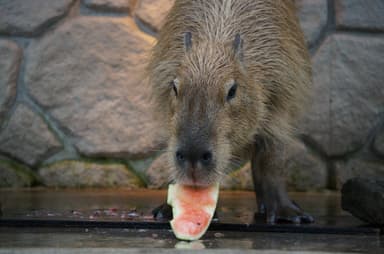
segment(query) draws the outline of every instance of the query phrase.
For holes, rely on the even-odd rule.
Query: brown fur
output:
[[[305,43],[296,17],[293,1],[285,0],[176,0],[159,35],[148,69],[154,97],[157,113],[163,121],[165,129],[169,130],[169,150],[171,166],[178,172],[177,167],[174,163],[174,153],[178,144],[189,138],[198,137],[209,140],[209,145],[213,147],[216,164],[215,169],[208,173],[200,171],[198,177],[201,184],[207,184],[218,180],[219,176],[225,173],[231,158],[244,157],[250,151],[256,136],[287,143],[292,135],[293,124],[302,109],[311,84],[311,69]],[[238,86],[236,97],[230,101],[225,100],[228,90],[235,79]],[[233,44],[236,34],[240,34],[243,44],[240,57],[233,49]],[[192,49],[186,50],[183,40],[185,32],[192,32]],[[178,94],[176,97],[170,83],[174,79],[178,79]],[[177,173],[177,180],[188,182],[187,176]]]

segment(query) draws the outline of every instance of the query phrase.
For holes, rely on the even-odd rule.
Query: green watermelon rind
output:
[[[168,189],[168,193],[167,202],[170,206],[172,206],[173,217],[174,219],[170,221],[171,228],[175,235],[177,239],[183,240],[192,241],[200,239],[206,232],[212,220],[216,207],[218,199],[219,190],[219,186],[218,182],[215,186],[214,191],[212,191],[212,199],[214,200],[214,204],[212,207],[210,206],[201,207],[210,215],[209,220],[209,222],[199,234],[195,235],[189,235],[180,233],[175,230],[175,225],[174,227],[175,220],[179,215],[183,213],[182,209],[178,207],[177,200],[175,200],[176,194],[177,196],[178,187],[180,187],[180,185],[176,184],[170,184]]]

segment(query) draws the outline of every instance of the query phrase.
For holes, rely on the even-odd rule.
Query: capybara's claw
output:
[[[269,213],[268,215],[265,213],[255,213],[255,214],[254,218],[256,223],[266,223],[271,225],[278,224],[300,224],[305,223],[301,216],[291,216],[287,217],[285,216],[281,216],[275,213]]]
[[[308,214],[304,214],[300,216],[301,223],[304,224],[314,223],[315,221],[313,217],[314,216],[312,216]]]
[[[291,224],[306,224],[313,223],[314,221],[313,217],[311,215],[303,214],[304,215],[299,215],[295,216],[285,217],[273,215],[268,217],[267,219],[267,223],[270,224],[282,224],[286,223]]]
[[[263,205],[258,207],[263,207],[259,213],[255,214],[256,221],[262,217],[266,223],[271,224],[282,224],[286,223],[291,224],[306,224],[313,223],[314,219],[311,215],[304,213],[300,207],[293,201],[290,201],[287,205],[283,205],[274,203],[273,208]]]

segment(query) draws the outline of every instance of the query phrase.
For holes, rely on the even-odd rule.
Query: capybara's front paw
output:
[[[257,220],[261,218],[268,224],[284,223],[301,224],[308,224],[314,222],[314,218],[310,215],[304,212],[295,202],[288,199],[283,200],[279,199],[272,200],[261,200],[258,204],[258,213],[255,214],[255,219]]]
[[[310,215],[305,213],[301,208],[297,206],[294,202],[290,201],[289,204],[281,205],[276,206],[278,207],[273,208],[266,212],[266,222],[269,224],[281,223],[304,224],[312,223],[314,222],[314,218]]]
[[[167,221],[172,220],[173,216],[172,209],[172,207],[166,203],[165,203],[161,205],[152,210],[152,213],[155,220],[163,221]]]

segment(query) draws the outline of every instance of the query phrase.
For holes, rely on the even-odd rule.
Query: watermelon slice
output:
[[[219,189],[219,184],[215,184],[204,188],[200,188],[176,184],[170,184],[168,190],[168,198],[167,203],[172,206],[173,216],[173,220],[170,221],[171,226],[176,237],[181,240],[188,240],[190,241],[199,239],[206,231],[212,219],[217,204]]]

